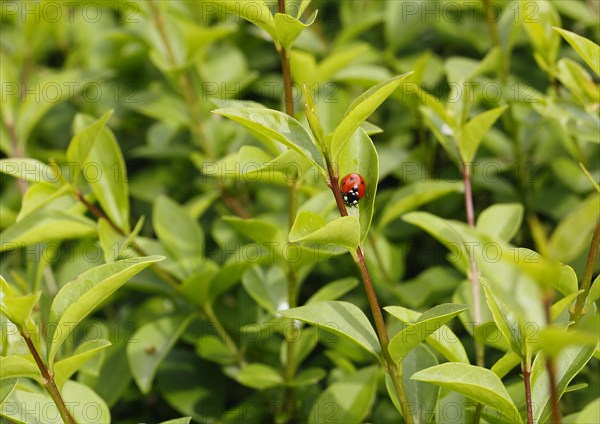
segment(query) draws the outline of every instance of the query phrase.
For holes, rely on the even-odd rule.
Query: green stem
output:
[[[476,327],[481,324],[481,311],[480,302],[481,294],[479,278],[479,271],[472,251],[469,251],[469,257],[470,269],[469,278],[471,285],[471,289],[473,304],[473,315]],[[472,189],[470,164],[466,163],[462,163],[461,170],[463,176],[465,195],[465,203],[467,222],[470,228],[475,228],[475,220]],[[483,345],[475,339],[476,361],[478,366],[484,367],[485,354]]]
[[[55,382],[53,372],[48,369],[42,360],[29,335],[20,329],[20,334],[24,339],[41,373],[43,380],[43,385],[50,395],[57,407],[61,417],[65,424],[77,424],[75,420],[69,411]]]
[[[223,341],[230,351],[235,357],[238,364],[241,367],[245,366],[246,364],[244,357],[242,353],[228,333],[215,313],[210,304],[205,304],[203,309],[210,322],[213,326]]]
[[[548,374],[550,390],[551,414],[551,420],[552,424],[560,424],[561,418],[559,400],[556,379],[556,366],[553,358],[548,356],[545,358],[546,368]],[[547,327],[552,323],[551,315],[551,309],[553,298],[553,293],[549,292],[544,299],[544,309]]]
[[[469,259],[470,267],[469,278],[471,285],[471,290],[473,305],[473,315],[475,322],[475,327],[481,325],[481,310],[480,303],[481,291],[479,279],[479,271],[471,248],[469,251]],[[467,223],[471,228],[475,228],[475,216],[474,212],[470,163],[461,163],[461,171],[463,176],[465,195],[465,206],[467,219]],[[479,367],[485,367],[485,352],[483,343],[475,337],[475,346],[476,362]],[[476,424],[480,422],[482,408],[482,404],[478,403],[476,406],[473,421]]]
[[[282,46],[276,43],[276,49],[280,58],[284,88],[284,95],[285,111],[287,115],[294,117],[293,83],[292,79],[289,52]],[[285,379],[288,384],[292,382],[295,377],[298,366],[296,362],[296,350],[297,330],[293,323],[291,333],[286,335],[286,352]],[[297,209],[297,199],[298,185],[296,180],[298,176],[294,175],[288,189],[289,196],[288,217],[288,228],[290,231],[296,219]],[[292,263],[287,263],[287,280],[288,302],[289,309],[297,306],[297,278]],[[294,389],[288,385],[284,391],[284,398],[282,408],[284,415],[284,420],[290,423],[294,419],[293,415],[295,403],[295,398]],[[279,13],[285,14],[285,0],[278,0],[278,9]]]
[[[526,358],[522,364],[522,371],[524,379],[527,416],[527,424],[534,424],[531,394],[531,362],[530,358]]]
[[[395,388],[406,424],[413,424],[413,419],[402,382],[402,371],[400,366],[392,358],[389,352],[389,337],[385,323],[374,287],[364,256],[363,249],[359,246],[356,251],[355,262],[359,269],[364,290],[371,310],[382,351],[383,356],[387,367],[386,371],[390,374]],[[346,208],[339,186],[339,179],[328,157],[326,156],[326,162],[330,179],[329,186],[333,194],[341,216],[348,216]]]
[[[498,32],[497,27],[493,19],[492,13],[491,0],[482,0],[484,8],[484,14],[490,34],[491,39],[494,46],[500,46],[500,40]]]
[[[576,324],[582,316],[585,305],[589,295],[594,269],[597,263],[598,250],[600,243],[600,216],[597,220],[593,235],[581,284],[581,289],[583,292],[579,294],[574,310],[571,314],[571,320]]]

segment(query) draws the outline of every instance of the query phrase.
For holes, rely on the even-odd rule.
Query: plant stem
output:
[[[493,46],[500,46],[500,40],[496,24],[492,15],[492,9],[490,0],[482,0],[484,9],[484,14],[490,34],[492,41]]]
[[[284,88],[284,95],[285,111],[287,115],[294,117],[293,82],[292,80],[289,53],[285,48],[276,42],[276,49],[280,58]],[[295,376],[297,368],[296,359],[296,351],[297,329],[292,321],[292,327],[291,334],[286,334],[286,353],[285,376],[286,382],[291,383]],[[291,230],[295,220],[297,212],[297,196],[298,186],[296,180],[298,176],[294,175],[288,187],[289,198],[288,215],[288,230]],[[291,263],[287,263],[287,280],[288,302],[289,309],[297,306],[297,280],[295,271]],[[294,419],[293,413],[295,404],[295,398],[294,389],[288,385],[284,391],[284,398],[282,408],[285,422],[292,422]],[[285,14],[285,0],[278,0],[278,9],[279,13]]]
[[[531,362],[528,357],[522,364],[522,371],[524,378],[525,392],[527,415],[527,424],[534,424],[533,417],[532,403],[531,394]]]
[[[359,269],[363,285],[375,324],[376,329],[381,347],[383,356],[387,366],[387,371],[392,379],[402,411],[406,424],[413,424],[413,419],[402,383],[402,373],[401,364],[397,364],[390,355],[388,350],[389,338],[386,326],[374,287],[364,256],[363,249],[359,246],[356,251],[355,262]],[[326,162],[330,179],[329,186],[334,196],[341,216],[348,216],[347,210],[339,186],[339,179],[328,157],[326,155]]]
[[[473,304],[473,317],[475,321],[473,330],[475,335],[475,328],[481,324],[481,312],[480,301],[481,293],[479,278],[479,273],[476,261],[473,255],[473,251],[469,248],[469,259],[470,267],[469,278],[471,285],[471,292]],[[471,228],[475,228],[475,220],[472,189],[470,163],[461,163],[461,171],[463,176],[465,195],[465,206],[467,219],[467,223]],[[481,367],[485,367],[485,352],[483,343],[474,336],[474,342],[477,366]],[[473,423],[479,423],[483,405],[478,403],[475,409]]]
[[[476,327],[481,324],[480,290],[479,273],[477,265],[472,251],[470,249],[469,254],[470,270],[469,277],[471,284],[471,290],[473,302],[473,315]],[[475,228],[475,223],[471,177],[470,164],[466,163],[462,163],[461,170],[463,177],[465,193],[465,205],[466,209],[467,223],[471,228]],[[484,348],[481,342],[475,339],[476,361],[478,366],[482,367],[486,364],[484,363],[485,355]]]
[[[551,408],[551,420],[552,424],[560,424],[561,420],[560,408],[556,380],[556,368],[554,358],[547,356],[545,358],[546,368],[549,378]],[[551,314],[551,309],[553,298],[553,293],[549,292],[544,299],[544,309],[547,326],[550,326],[552,321]]]
[[[126,232],[118,226],[106,215],[99,209],[87,200],[83,194],[79,190],[75,190],[75,197],[86,206],[87,209],[98,219],[105,219],[113,229],[123,237],[127,236]],[[170,285],[173,289],[178,290],[179,288],[179,283],[167,273],[156,263],[151,266],[152,270],[162,279]],[[135,251],[141,256],[149,256],[141,247],[134,243],[132,246]]]
[[[593,274],[597,261],[598,250],[600,243],[600,216],[597,220],[593,235],[581,284],[581,289],[583,292],[579,294],[575,307],[571,315],[570,319],[576,324],[581,317],[590,291]]]
[[[77,424],[75,420],[69,411],[55,382],[53,372],[49,371],[40,356],[31,339],[27,333],[21,330],[20,333],[24,339],[42,375],[44,388],[47,390],[56,405],[61,416],[65,424]]]
[[[212,305],[207,303],[203,309],[206,315],[213,326],[221,338],[228,348],[234,355],[239,366],[242,367],[246,365],[244,357],[242,353],[233,340],[227,332],[219,319],[212,308]]]

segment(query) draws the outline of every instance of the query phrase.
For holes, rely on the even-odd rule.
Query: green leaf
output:
[[[432,411],[436,410],[436,405],[440,389],[430,384],[410,379],[414,374],[422,370],[438,365],[438,359],[424,346],[418,345],[415,349],[411,350],[402,362],[402,381],[408,402],[413,420],[414,424],[422,424],[430,422],[432,417]]]
[[[255,389],[262,390],[283,385],[284,380],[281,374],[273,368],[267,365],[259,363],[253,363],[255,364],[250,364],[242,368],[237,376],[237,380],[244,385]]]
[[[241,234],[259,243],[279,243],[280,246],[285,243],[285,241],[278,226],[260,219],[244,219],[233,216],[225,216],[222,219],[234,228]],[[280,251],[279,249],[275,249],[276,251]]]
[[[295,119],[281,112],[273,110],[260,108],[252,108],[232,108],[218,109],[213,112],[227,117],[241,124],[250,130],[258,133],[265,137],[275,140],[296,151],[313,163],[324,176],[328,179],[328,175],[325,171],[325,164],[323,156],[309,132]]]
[[[556,388],[559,399],[565,391],[572,379],[577,376],[593,355],[596,346],[584,345],[567,347],[560,352],[554,361],[555,365],[555,372]],[[544,355],[540,353],[536,357],[532,366],[531,381],[531,394],[532,404],[536,405],[534,412],[534,422],[545,422],[551,412],[551,408],[549,382]]]
[[[463,162],[469,163],[473,161],[480,144],[486,134],[498,119],[504,112],[508,106],[503,106],[487,111],[476,116],[464,125],[458,136],[459,149]]]
[[[600,75],[600,46],[588,39],[575,33],[556,27],[552,28],[559,33],[576,51],[599,77]]]
[[[427,212],[411,212],[406,214],[402,218],[404,221],[419,227],[429,233],[448,248],[452,252],[453,261],[458,262],[465,270],[468,264],[468,253],[464,245],[465,241],[463,228],[464,224],[448,220],[443,219]]]
[[[166,400],[169,405],[183,415],[192,416],[195,422],[203,423],[218,422],[225,407],[224,401],[227,391],[222,371],[212,363],[200,360],[188,349],[179,349],[175,348],[167,357],[159,369],[156,386],[162,398]],[[202,376],[202,378],[196,378],[192,376]]]
[[[491,371],[495,373],[499,378],[503,378],[518,365],[521,363],[521,357],[516,352],[510,351],[506,353],[492,366]]]
[[[456,181],[420,181],[408,185],[401,188],[395,192],[387,203],[378,224],[378,228],[382,228],[394,220],[406,213],[432,201],[451,193],[461,193],[463,190],[463,183]]]
[[[378,367],[372,366],[360,370],[353,374],[337,381],[330,385],[321,393],[312,406],[308,416],[308,423],[315,424],[326,422],[347,423],[358,423],[363,422],[369,413],[373,404],[376,393],[378,376],[380,373]]]
[[[179,418],[161,422],[160,424],[189,424],[191,420],[191,417],[181,417],[183,418]]]
[[[596,398],[596,399],[587,404],[583,410],[578,414],[576,419],[573,423],[593,423],[599,419],[600,415],[600,398]]]
[[[537,336],[539,340],[538,346],[543,353],[549,357],[557,357],[562,350],[569,346],[577,345],[580,346],[584,345],[595,346],[598,342],[598,335],[588,331],[578,330],[577,329],[568,331],[563,328],[552,326],[541,330]]]
[[[341,177],[351,173],[359,173],[365,179],[366,185],[366,189],[365,194],[358,207],[348,207],[347,211],[349,215],[357,217],[360,223],[360,244],[364,243],[370,228],[374,210],[374,206],[379,176],[379,159],[374,144],[364,129],[359,128],[345,145],[339,155],[338,161],[338,171]]]
[[[36,243],[47,241],[61,240],[71,238],[83,238],[92,235],[96,233],[96,225],[94,221],[86,217],[67,212],[52,210],[38,210],[25,217],[21,220],[10,226],[0,233],[0,252],[19,248]]]
[[[482,211],[477,220],[476,228],[479,231],[508,242],[515,236],[522,222],[524,207],[520,204],[514,203],[512,204],[495,204]]]
[[[600,214],[600,197],[597,193],[593,193],[585,200],[563,218],[551,236],[548,243],[548,254],[549,258],[566,263],[576,258],[585,248],[589,246],[589,237],[593,230],[597,219]],[[573,237],[574,233],[579,236]]]
[[[48,342],[48,349],[47,360],[51,367],[58,349],[75,327],[100,304],[132,277],[144,269],[163,258],[158,256],[152,256],[125,260],[107,264],[101,265],[84,272],[61,288],[55,297],[51,305],[49,321]]]
[[[289,241],[293,243],[311,243],[334,244],[342,246],[346,248],[353,254],[356,250],[360,241],[360,229],[358,219],[353,216],[345,216],[326,223],[320,215],[310,211],[301,211],[297,216],[289,235]]]
[[[487,284],[483,283],[483,287],[486,295],[487,303],[491,311],[495,323],[508,344],[510,345],[513,352],[517,354],[522,358],[527,355],[526,340],[524,339],[526,335],[522,331],[519,318],[515,312],[501,300],[497,297],[493,290]]]
[[[74,419],[77,423],[96,424],[105,424],[111,422],[111,418],[110,411],[103,399],[90,388],[84,384],[70,380],[67,380],[62,389],[62,394],[66,405],[73,405],[71,411]]]
[[[143,394],[148,394],[152,388],[152,384],[158,368],[173,346],[183,332],[194,317],[193,313],[192,315],[175,315],[163,317],[145,324],[140,327],[133,337],[138,342],[127,344],[127,355],[132,375],[137,385]]]
[[[412,376],[413,380],[428,382],[459,393],[478,402],[496,409],[506,418],[505,422],[519,423],[523,423],[517,408],[513,402],[501,380],[491,371],[487,369],[471,365],[459,363],[445,363],[418,372]]]
[[[409,352],[439,330],[448,322],[462,312],[468,309],[468,305],[442,304],[431,309],[420,315],[417,321],[413,324],[408,324],[406,328],[397,333],[390,341],[389,346],[390,355],[394,361],[399,362],[403,360]],[[403,311],[394,306],[391,306],[383,308],[389,313],[395,317],[397,312],[399,316],[404,316]]]
[[[336,300],[352,290],[358,285],[358,279],[349,276],[348,278],[340,279],[325,285],[315,292],[306,302],[307,305],[313,303],[323,301]]]
[[[246,6],[241,4],[236,0],[217,0],[213,2],[223,6],[227,12],[234,13],[256,25],[268,33],[274,39],[276,39],[276,34],[273,22],[273,16],[269,8],[268,8],[263,0],[257,0],[253,2],[251,7],[244,7]]]
[[[312,96],[308,88],[306,83],[302,86],[305,103],[305,114],[313,135],[319,144],[322,150],[325,146],[325,132],[317,112],[317,109]]]
[[[204,263],[204,234],[201,227],[190,215],[187,210],[165,195],[160,195],[154,203],[152,221],[153,227],[160,241],[168,253],[171,259],[177,263],[181,269],[181,275],[177,275],[182,279],[188,277],[201,270]]]
[[[349,139],[360,126],[402,83],[405,78],[409,75],[408,73],[396,77],[388,81],[383,82],[369,89],[355,100],[347,109],[344,117],[335,130],[331,141],[331,145],[329,150],[332,154],[333,163],[337,163],[340,155]]]
[[[101,117],[90,124],[84,127],[81,114],[75,118],[75,127],[82,127],[77,131],[75,135],[71,140],[66,152],[66,156],[73,172],[69,177],[71,182],[75,182],[77,174],[81,171],[86,160],[96,141],[100,135],[105,125],[114,111],[110,110]]]
[[[327,372],[321,368],[309,368],[300,372],[299,372],[291,382],[287,383],[288,386],[293,387],[300,387],[312,385],[316,384],[327,376]]]
[[[0,368],[2,372],[0,375],[0,380],[25,377],[33,379],[37,381],[41,384],[43,380],[40,370],[38,368],[32,355],[16,356],[18,355],[11,355],[7,356],[0,356]]]
[[[66,358],[56,362],[54,368],[54,378],[57,385],[60,389],[68,379],[86,363],[98,353],[112,344],[109,341],[104,339],[97,339],[83,342],[77,349],[74,354]]]
[[[0,172],[13,177],[33,183],[45,182],[48,183],[56,183],[60,181],[61,174],[60,170],[35,159],[25,158],[6,158],[4,159],[0,159]]]
[[[197,355],[209,361],[222,365],[232,365],[236,363],[236,357],[219,336],[210,335],[204,335],[197,339],[195,347]]]
[[[3,314],[18,327],[20,328],[29,320],[32,310],[38,303],[42,292],[38,291],[32,294],[17,296],[10,294],[10,290],[7,290],[8,287],[6,282],[2,276],[0,276],[0,282],[2,290],[2,296],[0,299],[0,311]]]
[[[380,346],[377,336],[365,314],[356,306],[348,302],[336,301],[325,301],[299,307],[284,311],[278,312],[284,316],[306,322],[346,338],[352,341],[366,350],[381,361]]]
[[[247,270],[242,277],[242,284],[250,296],[262,307],[270,313],[274,314],[280,309],[284,309],[289,308],[287,292],[286,276],[280,267],[271,267],[267,274],[260,267],[256,266]]]
[[[83,174],[104,212],[120,229],[126,233],[130,231],[129,214],[130,210],[129,203],[129,194],[126,169],[124,159],[119,145],[110,129],[102,127],[83,164]],[[83,118],[84,124],[92,125],[92,120]]]
[[[291,48],[294,42],[301,33],[313,23],[317,15],[317,11],[315,11],[307,21],[305,24],[289,14],[276,13],[274,17],[274,23],[276,38],[287,51]]]
[[[23,144],[22,149],[28,143],[31,133],[44,115],[51,109],[65,101],[75,99],[77,94],[92,83],[96,84],[104,78],[106,72],[92,72],[79,69],[67,69],[63,68],[57,73],[48,68],[41,72],[30,73],[27,83],[27,87],[35,87],[36,95],[26,95],[21,103],[16,124],[16,131],[19,141]],[[42,30],[39,34],[48,34]],[[44,76],[36,78],[39,74]]]

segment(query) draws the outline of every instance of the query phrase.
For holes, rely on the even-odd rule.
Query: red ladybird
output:
[[[342,179],[341,184],[341,190],[344,202],[349,206],[358,206],[359,200],[363,198],[366,190],[366,186],[364,178],[360,174],[352,173],[347,175]]]

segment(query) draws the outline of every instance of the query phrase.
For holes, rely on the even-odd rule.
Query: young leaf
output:
[[[556,389],[560,398],[565,391],[572,379],[577,376],[593,355],[596,346],[585,345],[573,346],[563,349],[555,359],[555,378],[557,386]],[[532,404],[536,406],[534,413],[534,422],[545,422],[551,411],[549,380],[545,363],[544,355],[541,353],[536,356],[532,367],[531,380],[532,393],[531,391]]]
[[[274,39],[276,39],[276,34],[275,27],[273,23],[273,15],[263,0],[257,0],[253,1],[251,7],[246,7],[246,5],[242,4],[237,0],[217,0],[216,3],[224,7],[226,11],[236,14],[261,28],[269,34]]]
[[[491,311],[495,323],[508,344],[511,346],[511,350],[522,358],[527,355],[526,340],[524,339],[526,335],[522,330],[518,316],[512,309],[499,299],[491,288],[487,284],[483,283],[483,287],[486,295],[487,303]]]
[[[87,170],[83,174],[103,210],[112,221],[122,230],[127,233],[130,231],[129,214],[130,210],[129,203],[129,194],[125,164],[121,150],[112,132],[108,128],[102,127],[82,166]],[[84,124],[91,124],[91,120],[84,119]]]
[[[585,200],[565,216],[560,222],[550,238],[548,245],[548,254],[551,259],[563,262],[568,262],[576,258],[589,244],[589,236],[592,232],[597,219],[600,214],[600,197],[597,193],[593,193]],[[578,234],[578,237],[573,238],[573,234]]]
[[[485,135],[507,108],[507,106],[502,106],[485,112],[472,118],[469,122],[464,125],[458,136],[459,149],[463,162],[469,163],[473,161],[479,146]]]
[[[316,303],[321,301],[336,300],[345,294],[349,292],[355,288],[358,284],[358,279],[352,277],[348,277],[343,279],[337,280],[326,285],[322,287],[318,290],[307,300],[306,304]]]
[[[6,158],[4,159],[0,159],[0,172],[13,177],[33,183],[45,182],[50,184],[57,183],[60,179],[60,171],[53,167],[35,159],[25,158]]]
[[[342,121],[335,130],[331,141],[331,145],[329,150],[332,154],[332,161],[337,164],[339,156],[349,139],[360,126],[402,83],[405,78],[411,74],[407,73],[396,77],[388,81],[383,82],[369,89],[354,101],[348,108]]]
[[[456,181],[418,181],[398,189],[387,203],[378,224],[378,228],[382,228],[394,220],[400,217],[404,214],[436,199],[451,193],[459,193],[463,191],[463,183]]]
[[[163,259],[157,256],[124,260],[95,267],[81,274],[61,288],[53,300],[50,311],[49,323],[54,325],[48,327],[48,345],[47,362],[52,366],[54,362],[54,358],[59,348],[74,328],[78,324],[100,304],[132,277],[154,263]]]
[[[233,227],[241,234],[259,243],[279,243],[275,246],[279,246],[284,245],[285,241],[278,226],[265,220],[255,219],[244,219],[234,216],[225,216],[222,219]]]
[[[109,341],[104,339],[87,340],[78,347],[74,354],[66,358],[56,362],[54,368],[54,378],[59,390],[69,378],[87,362],[98,353],[112,344]]]
[[[0,298],[0,312],[18,327],[20,328],[29,320],[32,310],[38,303],[42,292],[38,291],[32,294],[17,296],[12,295],[11,290],[2,276],[0,276],[0,284],[2,296]]]
[[[258,133],[265,137],[273,139],[296,151],[305,157],[316,166],[323,175],[328,178],[325,168],[325,163],[321,153],[315,142],[310,134],[298,121],[282,112],[268,109],[258,108],[226,108],[224,109],[218,109],[213,112],[227,117],[241,124],[250,130]]]
[[[390,340],[389,347],[389,351],[392,358],[396,363],[404,359],[409,352],[436,332],[444,325],[469,307],[465,305],[443,304],[435,307],[422,314],[414,324],[410,324],[398,333]],[[383,308],[394,317],[397,309],[393,306]]]
[[[339,245],[345,247],[352,253],[356,251],[360,241],[359,224],[357,218],[353,216],[347,216],[336,219],[326,224],[322,217],[314,212],[306,211],[302,211],[297,216],[289,235],[289,241],[293,243],[310,243],[333,244]]]
[[[241,369],[237,376],[237,380],[244,385],[255,389],[262,390],[282,385],[284,382],[282,375],[275,369],[267,365],[259,363],[253,363],[255,364],[250,364]]]
[[[283,311],[278,311],[281,315],[301,321],[309,323],[318,327],[342,336],[352,341],[366,350],[381,361],[380,350],[380,345],[376,334],[368,319],[358,307],[348,302],[336,301],[326,301],[303,306]]]
[[[71,140],[66,153],[67,159],[72,167],[73,174],[69,176],[71,182],[75,181],[78,174],[81,170],[88,156],[106,123],[110,118],[113,112],[111,109],[101,117],[90,124],[79,130]],[[79,126],[77,121],[79,117],[76,117],[75,126]],[[79,119],[83,119],[80,115]]]
[[[59,240],[70,238],[82,238],[95,234],[96,230],[96,225],[94,221],[84,216],[74,214],[66,211],[46,210],[38,210],[25,217],[21,220],[10,226],[0,233],[0,252],[19,248],[39,242]]]
[[[140,327],[133,337],[137,340],[137,343],[129,343],[127,346],[127,355],[131,371],[134,379],[137,385],[144,394],[149,393],[158,368],[173,346],[183,332],[194,317],[193,313],[192,315],[174,315],[163,317],[145,324]]]
[[[288,14],[276,13],[274,17],[274,24],[276,36],[276,40],[287,50],[291,48],[294,42],[301,33],[313,23],[316,18],[317,12],[316,10],[308,20],[304,23],[293,17]]]
[[[506,421],[514,423],[522,423],[522,419],[516,406],[512,400],[501,380],[490,370],[476,366],[459,363],[446,363],[417,372],[412,377],[413,380],[428,382],[457,392],[485,405],[488,405],[499,411],[506,419]]]
[[[511,204],[496,204],[491,206],[486,209],[479,215],[476,226],[478,231],[508,242],[515,236],[522,222],[524,207],[520,204],[515,203]]]
[[[379,173],[379,159],[374,144],[364,129],[358,128],[343,148],[339,155],[338,170],[341,177],[350,173],[359,173],[365,179],[366,185],[366,190],[363,198],[357,208],[348,208],[348,214],[352,216],[357,216],[360,223],[360,244],[364,243],[370,228],[374,210],[374,203],[378,185]]]
[[[274,314],[280,309],[290,308],[287,301],[287,292],[286,277],[280,267],[272,267],[267,274],[260,267],[256,266],[247,270],[242,277],[242,284],[250,296],[261,306],[270,313]]]
[[[13,355],[7,356],[0,356],[0,369],[3,371],[0,375],[0,380],[16,378],[30,378],[42,383],[43,379],[40,371],[35,362],[34,358],[30,355],[21,356]]]
[[[402,383],[404,387],[409,405],[411,405],[410,411],[415,424],[424,424],[429,423],[432,415],[431,411],[436,410],[436,404],[440,390],[440,388],[427,383],[418,381],[411,379],[414,374],[422,370],[438,365],[438,359],[425,346],[419,345],[405,357],[402,363]]]
[[[188,277],[201,270],[204,262],[204,235],[201,227],[189,214],[184,208],[165,195],[161,195],[156,200],[154,204],[152,220],[154,229],[161,243],[169,254],[170,258],[177,262],[181,269],[183,274],[178,277],[184,278]]]
[[[553,29],[562,35],[565,40],[573,47],[598,76],[600,76],[600,46],[588,39],[572,32],[560,28],[554,27]]]
[[[355,423],[364,422],[371,408],[376,395],[377,383],[377,378],[380,373],[378,367],[372,366],[360,370],[353,374],[337,381],[330,385],[321,393],[312,406],[308,416],[308,423],[313,424],[323,423],[325,416],[327,421],[342,423]],[[330,407],[335,404],[335,408]]]

